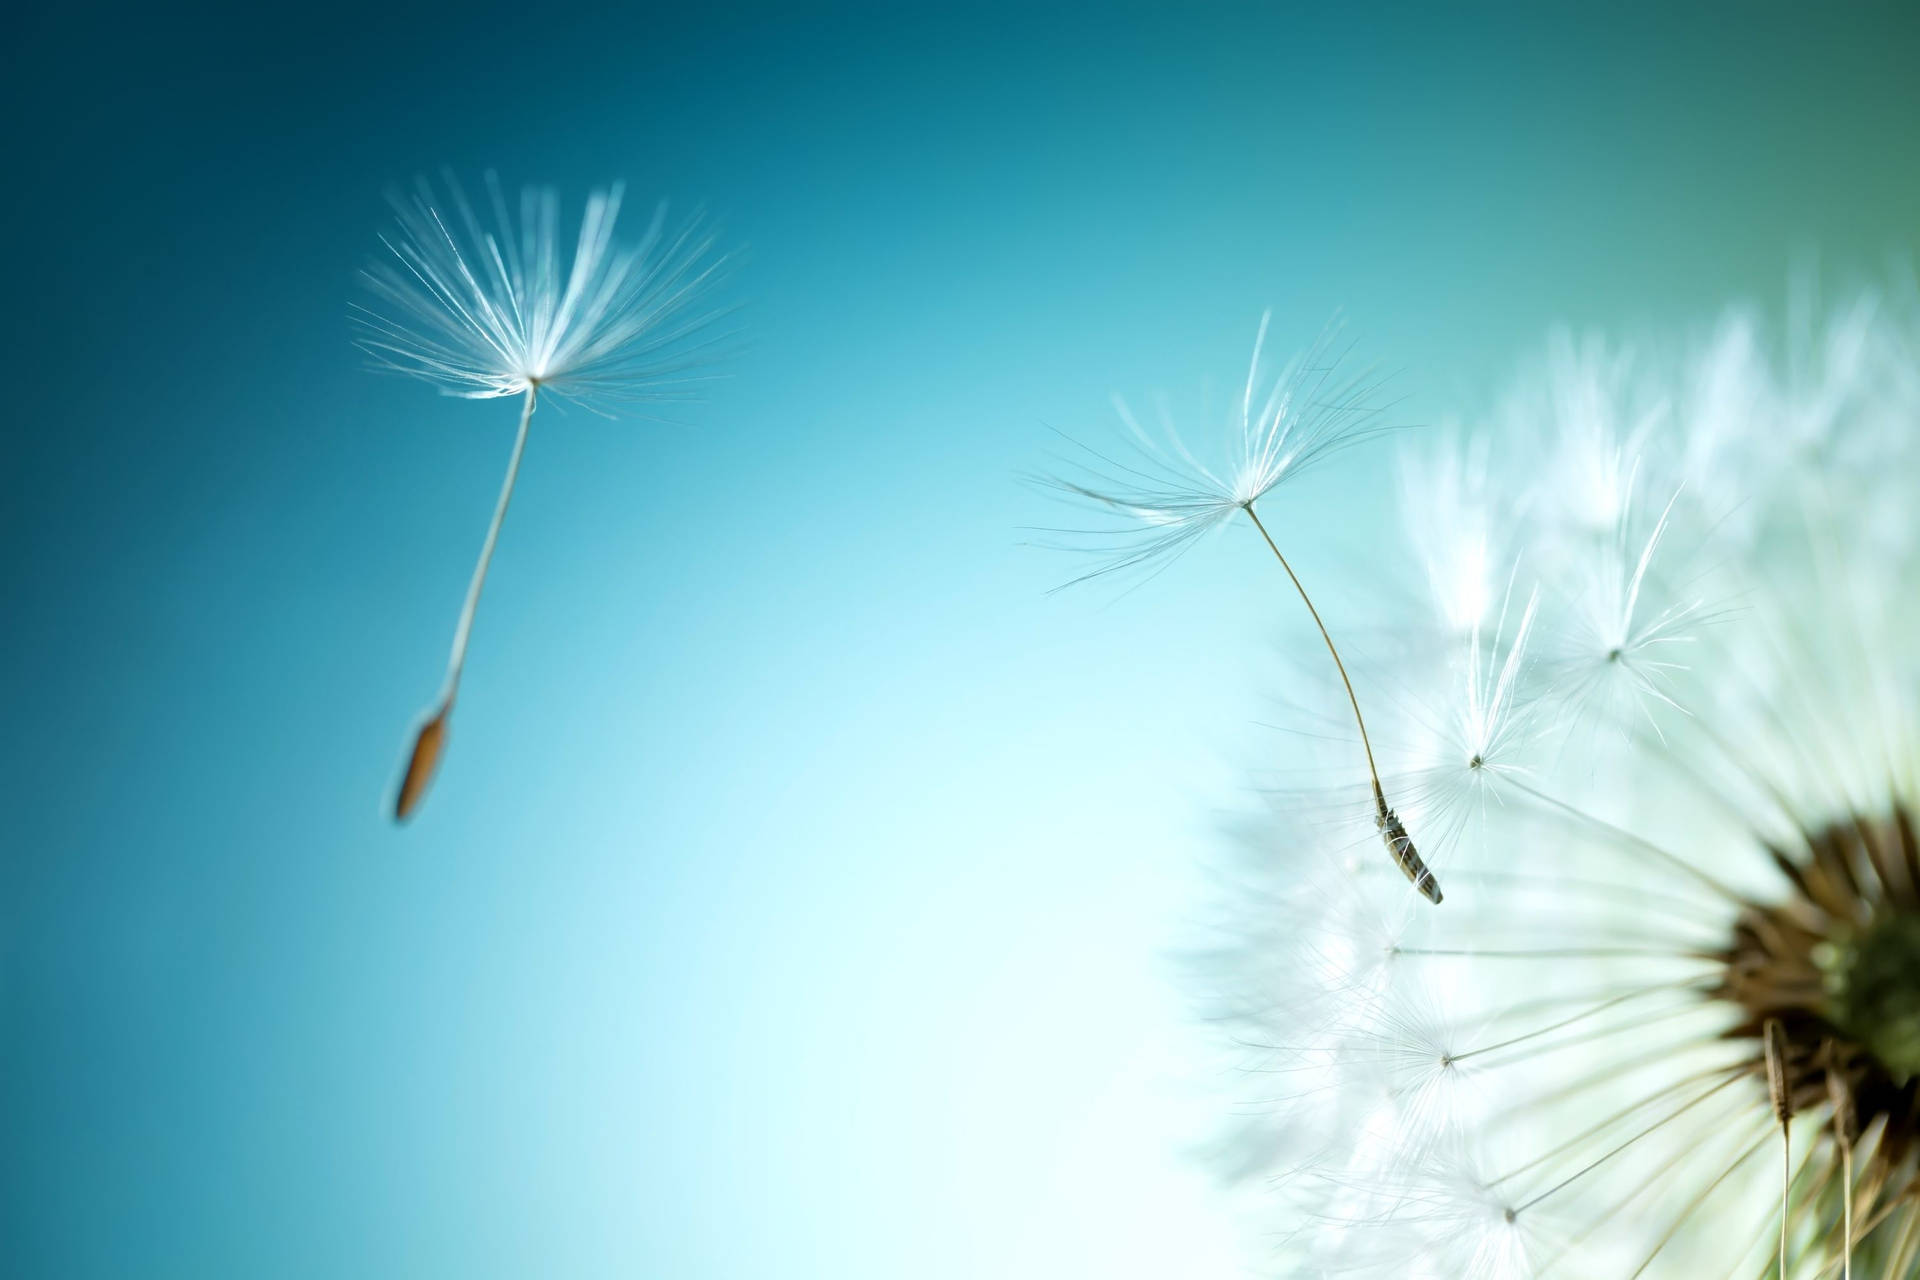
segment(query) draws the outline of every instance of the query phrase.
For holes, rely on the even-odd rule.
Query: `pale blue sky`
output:
[[[13,121],[17,382],[5,429],[0,907],[0,1244],[19,1276],[1226,1277],[1242,1273],[1219,1203],[1183,1148],[1217,1112],[1167,956],[1192,936],[1221,815],[1244,804],[1294,607],[1235,533],[1140,592],[1044,593],[1081,566],[1018,544],[1057,512],[1021,482],[1062,432],[1101,439],[1113,391],[1185,402],[1238,378],[1262,307],[1281,346],[1309,341],[1342,308],[1362,352],[1394,370],[1409,423],[1471,411],[1553,325],[1686,325],[1733,298],[1776,299],[1797,256],[1817,248],[1836,275],[1874,271],[1920,228],[1913,30],[1881,18],[1429,16],[1419,7],[1364,11],[936,10],[356,11],[32,15],[4,91]],[[747,343],[710,399],[675,426],[541,412],[480,618],[448,764],[420,822],[396,832],[383,809],[411,721],[430,694],[514,426],[510,405],[461,402],[360,369],[344,319],[390,184],[444,164],[583,192],[604,179],[709,209],[744,252],[733,282]],[[1317,582],[1377,547],[1388,513],[1378,452],[1331,468],[1273,521]]]

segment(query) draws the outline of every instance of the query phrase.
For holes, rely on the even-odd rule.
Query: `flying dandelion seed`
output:
[[[1244,512],[1310,614],[1338,672],[1363,747],[1376,830],[1395,864],[1423,896],[1436,905],[1442,901],[1441,887],[1385,794],[1358,698],[1338,648],[1313,601],[1255,509],[1260,500],[1330,456],[1387,429],[1378,424],[1377,385],[1368,372],[1348,373],[1329,336],[1263,387],[1262,355],[1271,313],[1262,316],[1243,393],[1232,425],[1235,466],[1220,473],[1200,462],[1167,423],[1158,443],[1142,428],[1123,400],[1115,404],[1132,434],[1133,456],[1115,458],[1085,448],[1086,480],[1047,478],[1050,487],[1122,519],[1121,525],[1094,530],[1063,530],[1106,561],[1079,581],[1116,571],[1162,569],[1214,531]]]
[[[1777,357],[1744,315],[1677,360],[1626,362],[1601,344],[1557,347],[1550,375],[1487,428],[1487,491],[1513,521],[1505,623],[1467,624],[1500,609],[1437,599],[1429,628],[1377,674],[1413,707],[1377,737],[1381,774],[1446,860],[1451,909],[1426,913],[1383,891],[1383,870],[1289,792],[1247,835],[1249,884],[1230,902],[1231,940],[1205,969],[1248,1092],[1230,1153],[1282,1227],[1272,1260],[1280,1274],[1465,1277],[1907,1277],[1920,1275],[1920,831],[1920,576],[1920,308],[1870,298],[1795,329]],[[1417,540],[1406,565],[1422,587],[1445,582]]]
[[[405,820],[423,800],[445,749],[478,601],[517,479],[536,402],[543,393],[606,415],[623,403],[686,399],[710,353],[716,311],[707,304],[708,289],[723,261],[696,219],[670,230],[663,203],[636,240],[625,244],[614,235],[624,191],[620,184],[590,194],[570,256],[561,238],[559,200],[551,190],[529,187],[520,194],[516,216],[496,175],[485,176],[487,214],[479,214],[450,174],[443,199],[425,179],[392,200],[398,223],[382,240],[390,254],[362,273],[374,301],[353,308],[358,344],[380,370],[423,378],[450,395],[476,399],[521,396],[519,421],[504,480],[461,611],[441,692],[415,737],[395,802],[395,819]]]

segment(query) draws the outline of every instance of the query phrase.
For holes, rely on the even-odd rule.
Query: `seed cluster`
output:
[[[1814,1163],[1827,1190],[1825,1205],[1810,1197],[1800,1208],[1806,1215],[1838,1215],[1838,1169],[1848,1155],[1860,1161],[1851,1186],[1856,1257],[1908,1244],[1872,1240],[1872,1230],[1898,1204],[1920,1195],[1920,970],[1920,847],[1909,812],[1897,805],[1881,817],[1852,817],[1805,834],[1804,848],[1768,850],[1794,891],[1781,902],[1746,904],[1723,951],[1714,956],[1724,967],[1710,998],[1733,1004],[1745,1014],[1726,1034],[1755,1044],[1755,1075],[1779,1074],[1769,1085],[1790,1118],[1824,1112],[1823,1153]],[[1821,1221],[1835,1258],[1844,1252],[1839,1223]],[[1777,1066],[1763,1050],[1770,1024],[1779,1038]]]

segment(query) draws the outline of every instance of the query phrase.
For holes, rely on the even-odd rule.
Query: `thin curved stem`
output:
[[[1789,1225],[1789,1210],[1790,1190],[1793,1176],[1790,1141],[1787,1128],[1782,1125],[1782,1162],[1781,1221],[1778,1250],[1778,1273],[1782,1280],[1787,1277],[1787,1249]]]
[[[480,596],[518,476],[537,396],[537,383],[527,388],[509,463],[459,617],[440,695],[431,714],[418,729],[395,804],[395,820],[406,820],[424,797],[446,744],[448,720],[456,697]]]
[[[1249,502],[1244,509],[1288,576],[1313,619],[1334,661],[1352,708],[1361,737],[1374,794],[1377,801],[1384,807],[1385,798],[1362,714],[1353,686],[1328,630],[1300,581]]]
[[[457,624],[442,692],[442,704],[450,704],[456,691],[463,668],[477,606],[515,486],[536,402],[537,385],[528,387],[507,470]]]
[[[1843,1197],[1843,1280],[1851,1280],[1851,1256],[1853,1245],[1853,1174],[1852,1143],[1843,1136],[1840,1141],[1843,1163],[1842,1175],[1844,1184]]]
[[[1376,825],[1393,861],[1420,894],[1436,905],[1442,901],[1443,895],[1437,880],[1420,856],[1409,833],[1387,801],[1377,768],[1361,710],[1350,678],[1328,630],[1297,576],[1260,519],[1250,500],[1243,507],[1294,586],[1313,619],[1335,663],[1351,706],[1363,745],[1373,793]]]
[[[1791,1144],[1789,1127],[1792,1111],[1791,1082],[1787,1074],[1784,1026],[1778,1018],[1768,1018],[1763,1025],[1763,1041],[1767,1082],[1771,1104],[1780,1128],[1782,1156],[1781,1209],[1778,1254],[1778,1277],[1786,1280],[1790,1191],[1792,1180]]]

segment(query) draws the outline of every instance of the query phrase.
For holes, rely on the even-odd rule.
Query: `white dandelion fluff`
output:
[[[1147,430],[1124,399],[1115,396],[1115,409],[1130,434],[1122,450],[1107,452],[1076,443],[1070,471],[1044,478],[1048,487],[1116,518],[1102,527],[1054,531],[1071,536],[1074,548],[1094,554],[1100,562],[1085,578],[1138,569],[1160,570],[1242,511],[1250,514],[1261,499],[1330,457],[1381,432],[1378,380],[1370,370],[1348,368],[1333,329],[1303,355],[1273,372],[1263,360],[1270,315],[1261,316],[1244,387],[1226,423],[1224,461],[1210,461],[1177,429],[1163,405],[1155,432]]]
[[[1501,599],[1507,557],[1504,514],[1496,511],[1489,491],[1490,437],[1482,433],[1463,437],[1452,433],[1431,446],[1412,443],[1401,452],[1399,508],[1425,564],[1431,602],[1456,635],[1466,635],[1488,623],[1489,613]]]
[[[1330,456],[1382,431],[1376,381],[1369,371],[1349,372],[1332,342],[1332,333],[1268,381],[1262,359],[1271,313],[1262,315],[1244,388],[1230,426],[1231,467],[1213,467],[1198,458],[1164,414],[1160,441],[1153,440],[1121,400],[1115,403],[1132,436],[1132,452],[1117,457],[1083,446],[1079,478],[1048,476],[1045,483],[1061,494],[1119,519],[1100,529],[1057,530],[1103,558],[1103,564],[1074,582],[1129,570],[1163,568],[1239,513],[1245,514],[1307,609],[1339,674],[1360,740],[1371,785],[1371,804],[1377,831],[1393,861],[1425,898],[1439,905],[1442,891],[1384,790],[1357,693],[1330,632],[1301,581],[1258,514],[1257,505],[1284,484]]]
[[[442,196],[424,179],[391,198],[397,225],[381,240],[390,253],[362,273],[373,302],[354,308],[359,343],[382,369],[424,378],[452,395],[486,399],[540,391],[588,404],[685,397],[708,345],[716,314],[705,290],[720,265],[713,239],[695,218],[670,229],[664,202],[629,244],[615,238],[625,188],[618,183],[589,195],[570,254],[562,237],[558,193],[528,186],[512,213],[497,174],[486,174],[487,219],[480,215],[450,173]]]
[[[482,216],[450,173],[442,196],[424,179],[392,198],[397,225],[381,239],[389,253],[361,273],[372,300],[352,308],[358,343],[377,369],[422,378],[449,394],[471,399],[522,396],[519,423],[504,479],[457,624],[441,693],[414,740],[395,804],[396,818],[406,819],[423,798],[443,752],[479,598],[520,468],[535,403],[545,393],[604,414],[626,402],[687,399],[711,350],[719,310],[711,305],[711,286],[724,260],[697,218],[670,229],[664,203],[631,242],[615,235],[624,192],[620,183],[589,195],[570,253],[562,236],[558,195],[534,186],[521,191],[516,215],[496,174],[484,178],[487,212]]]
[[[1353,824],[1329,827],[1291,793],[1246,838],[1251,891],[1231,900],[1231,940],[1205,968],[1245,1089],[1232,1167],[1267,1186],[1269,1261],[1277,1275],[1482,1277],[1907,1277],[1920,1275],[1920,664],[1919,488],[1920,312],[1868,298],[1771,344],[1743,312],[1677,360],[1613,360],[1604,344],[1559,345],[1548,367],[1493,423],[1485,490],[1496,509],[1519,513],[1502,540],[1515,554],[1504,607],[1434,605],[1428,632],[1356,684],[1390,688],[1413,708],[1375,731],[1383,780],[1444,859],[1448,909],[1417,912],[1378,860],[1352,858]],[[1403,563],[1410,593],[1435,584],[1418,527]],[[1540,501],[1541,477],[1581,476],[1589,487],[1578,502]],[[1280,760],[1280,770],[1315,777],[1312,760]]]

